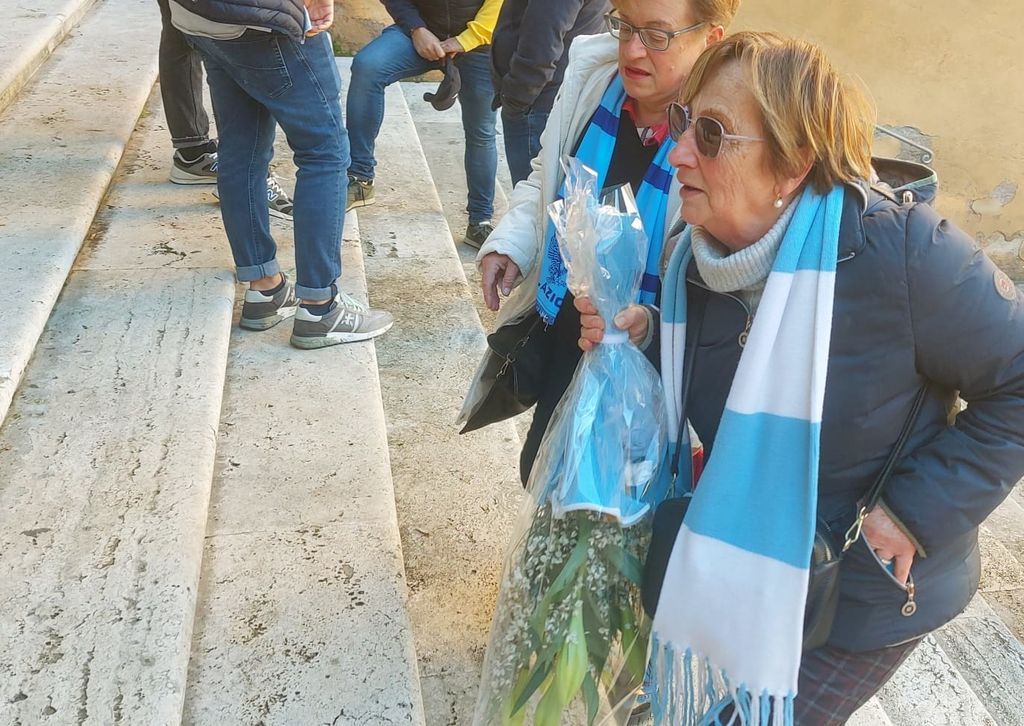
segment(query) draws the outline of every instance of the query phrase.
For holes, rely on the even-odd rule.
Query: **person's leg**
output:
[[[346,120],[351,146],[351,164],[348,175],[364,180],[373,180],[375,160],[374,155],[375,143],[384,115],[384,90],[388,85],[404,78],[436,68],[437,64],[425,60],[417,54],[410,38],[396,26],[390,26],[378,37],[362,48],[353,59],[350,82],[346,100]]]
[[[281,35],[276,39],[291,81],[291,86],[281,93],[262,99],[284,133],[293,152],[297,170],[293,207],[296,265],[296,292],[304,301],[327,302],[335,295],[332,289],[341,273],[340,247],[345,213],[346,172],[349,165],[349,144],[340,109],[341,84],[328,34],[322,33],[300,44]]]
[[[465,136],[465,166],[468,190],[468,201],[467,208],[470,226],[489,221],[493,215],[493,205],[497,165],[496,134],[496,113],[492,108],[494,94],[489,55],[485,50],[456,55],[455,60],[460,72],[461,84],[459,99]]]
[[[187,41],[184,35],[171,24],[168,0],[158,0],[162,19],[162,28],[159,47],[159,72],[160,86],[166,120],[174,148],[179,149],[203,146],[209,143],[209,119],[203,104],[203,71],[201,55]]]
[[[548,118],[548,112],[535,111],[519,112],[510,112],[503,108],[501,113],[506,157],[513,185],[517,184],[528,177],[531,171],[531,162],[540,151],[540,137]]]
[[[349,165],[348,137],[342,121],[340,102],[341,80],[336,64],[329,34],[322,33],[300,44],[285,36],[276,36],[268,41],[276,47],[276,57],[283,61],[288,84],[277,92],[264,94],[256,91],[262,105],[268,109],[282,129],[294,154],[297,171],[293,213],[295,234],[296,278],[295,292],[302,302],[296,311],[291,343],[300,348],[316,348],[375,337],[392,327],[392,317],[386,312],[369,309],[338,293],[337,281],[341,274],[340,248],[345,212],[346,173]]]
[[[258,70],[260,59],[276,57],[268,52],[269,34],[250,31],[236,41],[222,41],[193,36],[189,40],[203,52],[220,137],[219,150],[218,188],[222,218],[236,266],[236,275],[240,281],[249,282],[257,289],[273,288],[280,280],[280,269],[276,256],[276,245],[270,233],[266,191],[268,168],[272,156],[275,127],[274,121],[267,109],[252,95],[257,88],[262,95],[281,91],[290,84],[282,73],[283,68]]]
[[[798,686],[798,695],[794,702],[794,718],[796,726],[841,726],[887,682],[920,642],[916,640],[909,643],[867,652],[855,653],[827,646],[804,653],[801,663]]]

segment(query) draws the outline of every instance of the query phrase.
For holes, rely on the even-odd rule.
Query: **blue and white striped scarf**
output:
[[[655,722],[675,726],[717,723],[716,715],[734,702],[737,724],[791,726],[801,657],[804,611],[816,514],[821,421],[832,324],[834,286],[843,191],[839,185],[824,197],[807,188],[802,194],[771,271],[731,387],[713,449],[672,551],[653,626],[652,661],[656,682],[653,697]],[[662,368],[670,425],[678,428],[686,332],[686,270],[692,255],[688,230],[671,257],[666,273],[662,315]],[[670,431],[671,440],[678,440],[678,431]]]
[[[667,157],[676,143],[666,136],[647,171],[635,196],[640,217],[649,241],[645,270],[637,300],[641,303],[654,303],[660,288],[658,269],[664,238],[665,215],[672,178],[672,169]],[[586,129],[576,152],[576,158],[598,174],[597,189],[603,189],[616,141],[623,104],[627,97],[621,78],[616,73]],[[539,314],[548,325],[553,324],[563,302],[567,289],[566,273],[557,242],[553,224],[548,221],[536,305]],[[557,198],[564,198],[564,185]]]

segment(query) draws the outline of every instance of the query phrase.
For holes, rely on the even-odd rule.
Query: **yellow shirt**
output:
[[[466,30],[456,36],[456,38],[465,51],[468,52],[480,46],[490,43],[503,0],[485,0],[473,20],[468,23]]]

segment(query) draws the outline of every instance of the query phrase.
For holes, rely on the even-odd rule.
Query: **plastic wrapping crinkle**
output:
[[[549,206],[572,293],[592,299],[606,323],[604,343],[584,354],[570,386],[555,411],[542,441],[505,565],[482,676],[474,724],[624,724],[636,702],[646,668],[648,625],[640,601],[642,563],[649,542],[652,511],[663,495],[658,486],[667,442],[662,384],[652,364],[611,322],[617,313],[637,298],[648,243],[629,189],[623,187],[598,200],[594,173],[574,160],[567,172],[565,198]]]

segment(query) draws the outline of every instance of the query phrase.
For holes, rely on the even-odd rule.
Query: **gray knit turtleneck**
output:
[[[695,263],[704,282],[711,290],[721,293],[740,293],[749,306],[751,314],[755,312],[765,284],[796,206],[791,203],[767,233],[758,242],[733,253],[701,227],[697,226],[693,228],[691,239]]]

